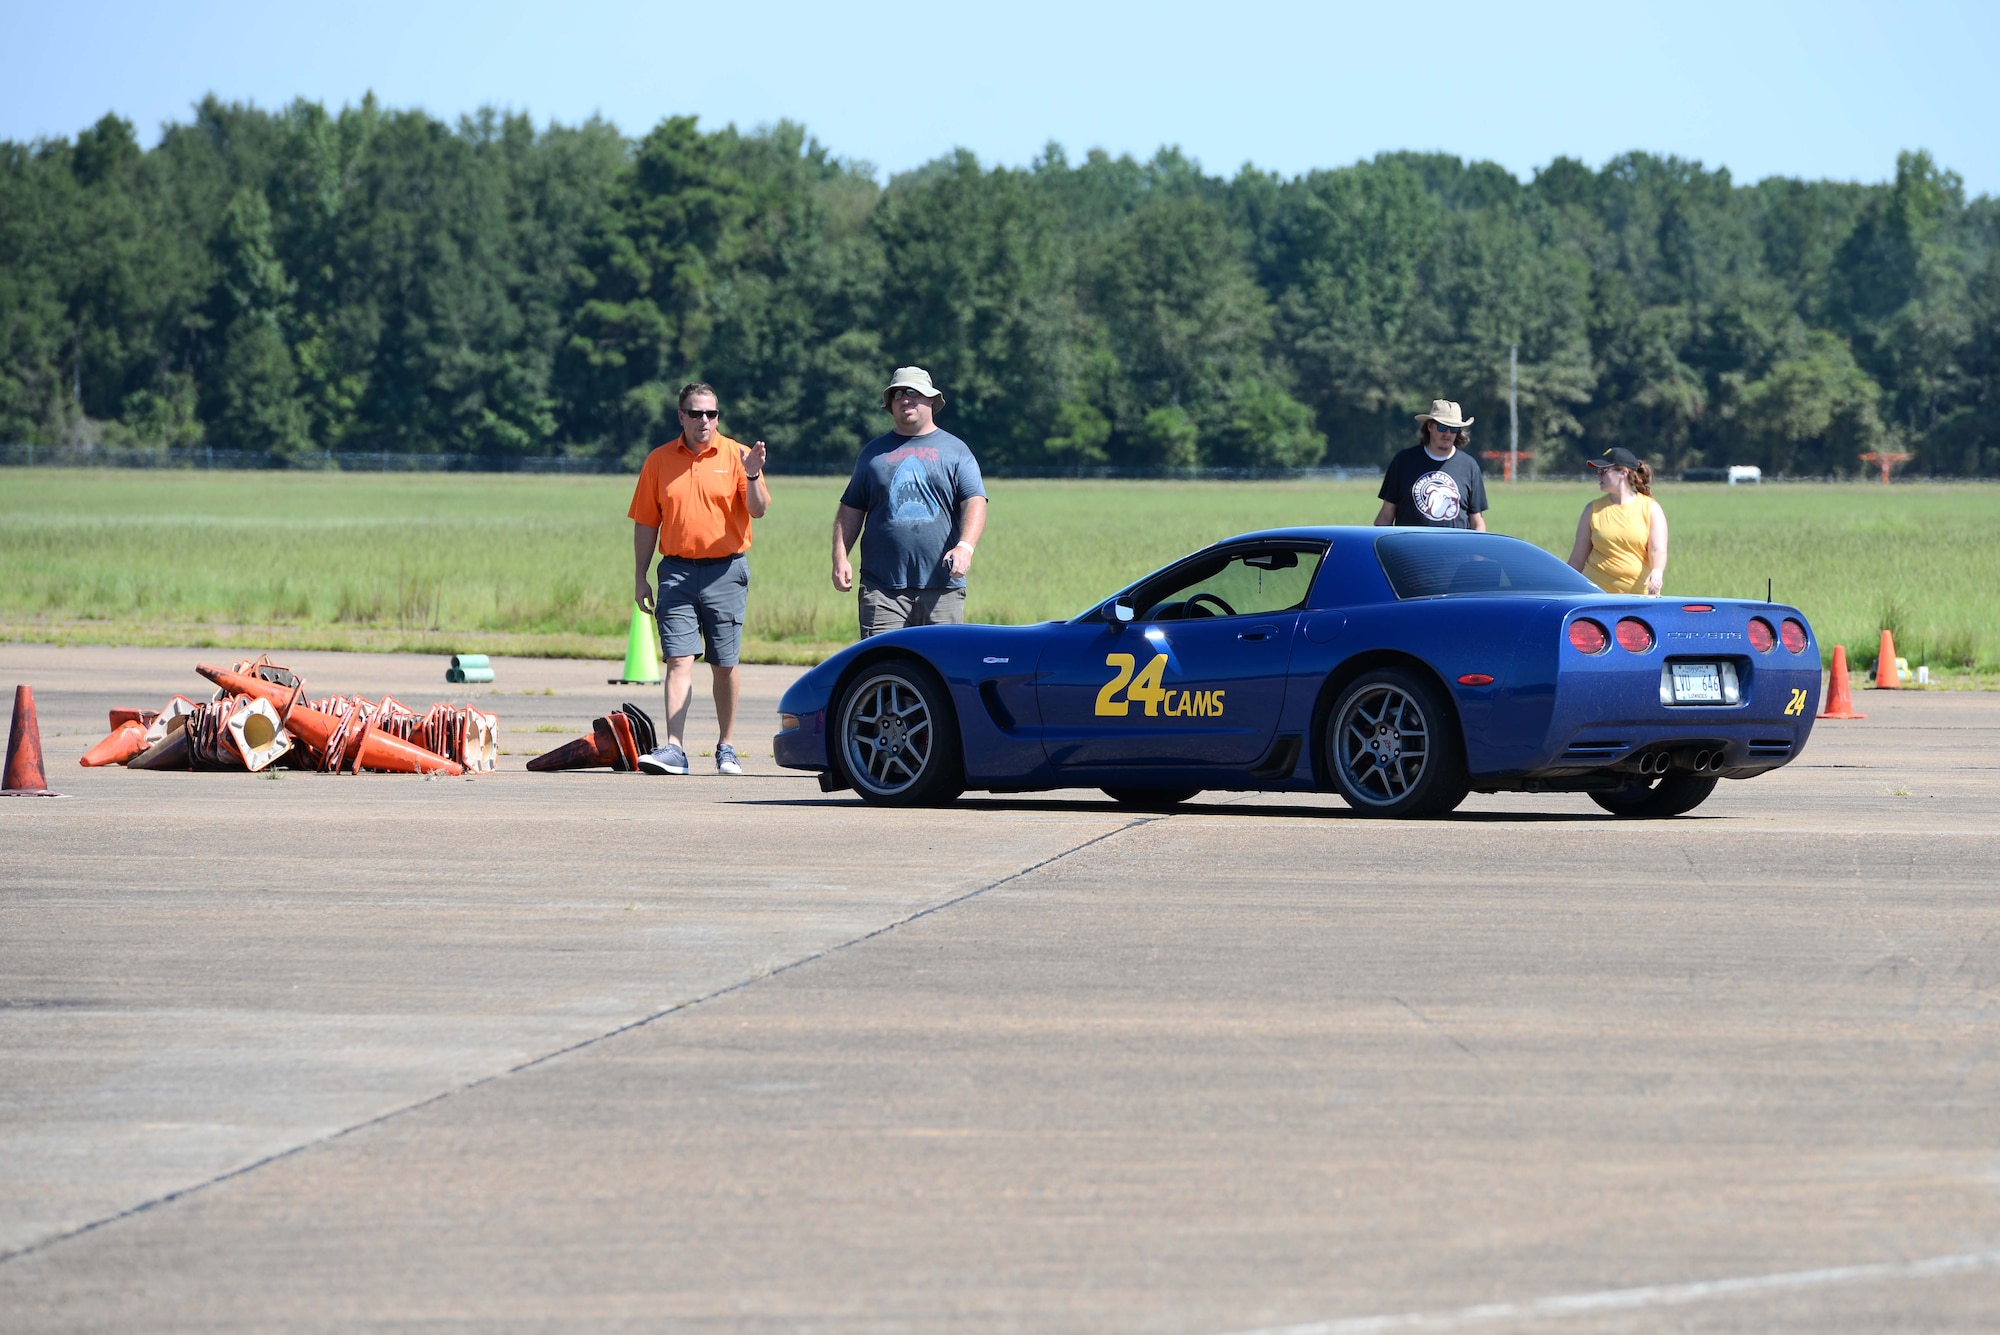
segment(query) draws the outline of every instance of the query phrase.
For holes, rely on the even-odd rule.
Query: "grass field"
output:
[[[0,638],[84,642],[492,652],[620,658],[630,612],[629,480],[600,477],[228,473],[5,469],[0,478]],[[1673,534],[1668,594],[1763,597],[1767,576],[1777,598],[1804,608],[1827,644],[1846,642],[1857,664],[1870,662],[1885,624],[1911,662],[1978,674],[2000,671],[2000,487],[1966,485],[1661,486]],[[1377,507],[1373,484],[1002,481],[992,482],[992,518],[972,576],[969,609],[974,620],[1021,622],[1073,614],[1112,588],[1208,541],[1247,529],[1293,523],[1368,523]],[[759,661],[815,661],[854,636],[854,605],[828,582],[828,536],[839,480],[773,477],[774,510],[756,526],[747,656]],[[1595,492],[1580,482],[1493,484],[1489,525],[1566,555],[1579,509]]]

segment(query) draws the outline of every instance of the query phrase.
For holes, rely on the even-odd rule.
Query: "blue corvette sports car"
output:
[[[781,766],[819,772],[824,790],[850,787],[871,804],[947,803],[969,788],[1003,792],[1098,786],[1120,803],[1159,809],[1207,790],[1336,791],[1357,811],[1387,818],[1444,814],[1472,791],[1585,792],[1614,815],[1667,818],[1693,809],[1725,778],[1748,778],[1785,764],[1804,748],[1819,704],[1821,659],[1809,625],[1797,609],[1766,603],[1605,595],[1552,554],[1513,538],[1464,530],[1296,527],[1223,540],[1138,581],[1070,620],[1025,626],[935,626],[895,631],[857,643],[805,674],[784,694],[774,753]]]

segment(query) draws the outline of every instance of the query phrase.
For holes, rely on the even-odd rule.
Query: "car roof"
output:
[[[1247,532],[1216,540],[1210,547],[1265,540],[1329,541],[1343,533],[1352,536],[1363,534],[1370,530],[1360,526],[1296,526]]]
[[[1457,533],[1473,533],[1477,531],[1407,526],[1398,528],[1378,527],[1370,525],[1329,525],[1325,526],[1298,526],[1252,531],[1217,540],[1210,547],[1260,541],[1330,541],[1340,536],[1371,539],[1394,532]],[[1506,534],[1488,533],[1478,534],[1487,537],[1506,537],[1516,541],[1525,541]]]

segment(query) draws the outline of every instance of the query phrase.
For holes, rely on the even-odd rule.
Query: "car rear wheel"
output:
[[[1695,808],[1708,798],[1719,782],[1719,776],[1671,773],[1652,780],[1642,780],[1610,791],[1590,793],[1591,799],[1604,810],[1618,817],[1645,819],[1663,819],[1681,815]]]
[[[929,667],[912,659],[892,659],[866,669],[845,693],[837,714],[841,765],[857,793],[870,804],[893,806],[941,805],[955,800],[963,790],[962,751],[945,685]]]
[[[1366,674],[1345,688],[1329,717],[1325,739],[1325,760],[1343,797],[1355,810],[1370,816],[1397,818],[1442,815],[1458,807],[1469,790],[1462,740],[1454,717],[1437,686],[1408,670],[1386,667]]]
[[[1197,796],[1202,790],[1198,788],[1175,788],[1159,789],[1116,787],[1107,787],[1102,790],[1115,802],[1122,806],[1149,811],[1168,810]]]

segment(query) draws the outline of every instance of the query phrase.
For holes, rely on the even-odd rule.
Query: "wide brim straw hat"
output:
[[[944,400],[942,393],[936,388],[929,373],[921,367],[907,366],[897,369],[891,381],[883,392],[882,399],[886,408],[894,392],[901,388],[915,389],[926,398],[941,406]]]
[[[1433,400],[1430,411],[1414,415],[1418,424],[1429,420],[1442,426],[1453,427],[1466,427],[1472,425],[1475,419],[1462,416],[1459,403],[1441,399]]]

